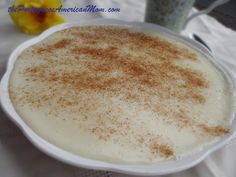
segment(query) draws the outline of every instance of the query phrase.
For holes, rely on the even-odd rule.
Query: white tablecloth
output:
[[[25,138],[19,130],[7,117],[0,109],[0,177],[96,177],[121,177],[128,176],[121,174],[95,171],[82,169],[67,165],[51,158],[38,150]],[[236,32],[225,27],[211,17],[203,14],[201,17],[197,18],[188,25],[186,30],[182,31],[184,35],[194,32],[204,39],[208,45],[212,48],[213,54],[219,59],[224,61],[231,69],[236,71]],[[207,159],[191,169],[170,175],[164,177],[236,177],[236,141],[233,141],[228,145],[210,155]],[[130,21],[143,21],[145,5],[145,0],[127,0],[123,1],[119,0],[81,0],[78,2],[70,0],[66,5],[73,7],[76,3],[78,7],[83,7],[87,4],[95,4],[99,7],[121,7],[121,13],[78,13],[62,14],[66,17],[67,21],[77,21],[87,19],[103,17],[120,19]],[[5,65],[9,55],[15,47],[24,41],[32,37],[21,33],[12,23],[7,12],[7,8],[2,8],[0,11],[0,74],[2,75],[5,69]]]

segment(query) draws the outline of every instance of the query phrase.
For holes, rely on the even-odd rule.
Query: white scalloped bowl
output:
[[[131,28],[152,32],[158,31],[158,33],[179,41],[184,43],[198,51],[208,56],[212,61],[228,78],[231,83],[234,90],[235,90],[236,84],[234,76],[226,67],[222,62],[216,60],[206,49],[196,42],[172,32],[162,27],[153,24],[133,22],[127,22],[110,19],[94,19],[96,20],[83,21],[76,23],[69,23],[56,26],[46,31],[39,36],[23,43],[13,51],[9,58],[7,69],[0,83],[0,93],[1,105],[3,109],[8,115],[11,120],[18,126],[25,135],[35,146],[48,155],[66,163],[79,167],[101,170],[105,170],[135,175],[143,175],[147,176],[168,174],[180,171],[192,167],[200,162],[211,153],[225,145],[232,140],[236,133],[236,121],[234,120],[229,134],[226,135],[216,142],[205,147],[200,151],[192,155],[183,158],[179,160],[170,160],[146,165],[132,164],[122,164],[110,163],[91,159],[79,156],[66,151],[48,142],[39,136],[29,127],[27,125],[17,113],[14,108],[9,96],[8,88],[10,75],[14,67],[14,64],[17,58],[23,50],[40,41],[46,38],[53,33],[57,31],[75,26],[96,25],[116,25],[124,27]]]

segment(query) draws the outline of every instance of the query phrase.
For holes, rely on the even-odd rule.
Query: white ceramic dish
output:
[[[223,137],[218,141],[206,147],[199,152],[181,159],[182,160],[174,160],[162,162],[146,165],[136,165],[118,164],[99,161],[90,159],[76,155],[59,148],[43,139],[39,136],[29,127],[25,123],[21,118],[16,112],[13,106],[9,97],[8,86],[9,79],[18,55],[25,49],[34,44],[44,39],[53,33],[60,30],[74,26],[95,25],[117,25],[129,28],[133,28],[150,32],[158,31],[159,34],[162,34],[182,42],[204,54],[211,58],[213,63],[228,76],[234,90],[235,90],[236,84],[235,79],[233,75],[220,61],[216,61],[206,49],[196,42],[189,39],[181,36],[170,31],[162,27],[155,25],[146,23],[128,22],[121,21],[108,19],[97,19],[93,20],[87,21],[82,21],[78,23],[70,24],[63,24],[52,28],[46,31],[39,36],[30,40],[25,42],[15,49],[10,56],[8,61],[7,70],[3,77],[1,81],[0,88],[0,93],[1,104],[4,111],[8,114],[11,119],[22,131],[25,135],[34,145],[47,154],[59,160],[72,165],[92,169],[106,170],[125,173],[135,175],[145,175],[143,176],[159,175],[177,172],[191,167],[199,163],[207,156],[214,151],[220,148],[232,140],[232,139],[236,133],[236,122],[234,119],[230,132],[227,136]]]

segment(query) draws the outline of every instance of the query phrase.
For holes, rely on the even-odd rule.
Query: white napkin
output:
[[[53,159],[38,150],[24,137],[20,131],[7,117],[0,109],[0,177],[126,177],[129,175],[125,175],[116,173],[102,172],[82,169],[70,166]],[[210,16],[202,15],[191,22],[183,32],[184,36],[193,32],[200,36],[211,48],[215,56],[226,63],[233,71],[236,71],[236,52],[235,48],[236,44],[236,32],[225,27]],[[145,0],[127,0],[123,1],[117,0],[80,0],[79,2],[75,0],[66,0],[66,6],[76,7],[83,7],[89,4],[95,4],[99,7],[110,8],[108,7],[120,8],[122,12],[116,13],[65,13],[63,14],[68,21],[72,22],[94,18],[114,18],[129,21],[143,21],[144,17],[145,4]],[[165,176],[166,177],[235,177],[236,171],[235,165],[236,163],[236,140],[234,142],[215,152],[198,165],[185,171]],[[21,43],[31,37],[20,32],[12,23],[5,8],[0,11],[1,22],[0,23],[0,74],[2,75],[5,69],[5,65],[9,55],[14,48]]]

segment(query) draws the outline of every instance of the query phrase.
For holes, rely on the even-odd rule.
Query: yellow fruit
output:
[[[59,24],[64,22],[64,18],[56,11],[52,12],[49,12],[48,9],[55,9],[61,6],[62,3],[61,0],[16,0],[13,5],[13,9],[14,8],[24,7],[26,10],[24,10],[13,12],[9,12],[9,14],[14,23],[24,32],[28,34],[32,34],[35,35],[40,33],[52,26]],[[39,9],[43,9],[43,12],[34,12],[37,10],[41,10]],[[30,8],[35,10],[33,11],[31,10],[27,10],[27,7],[28,9]]]

